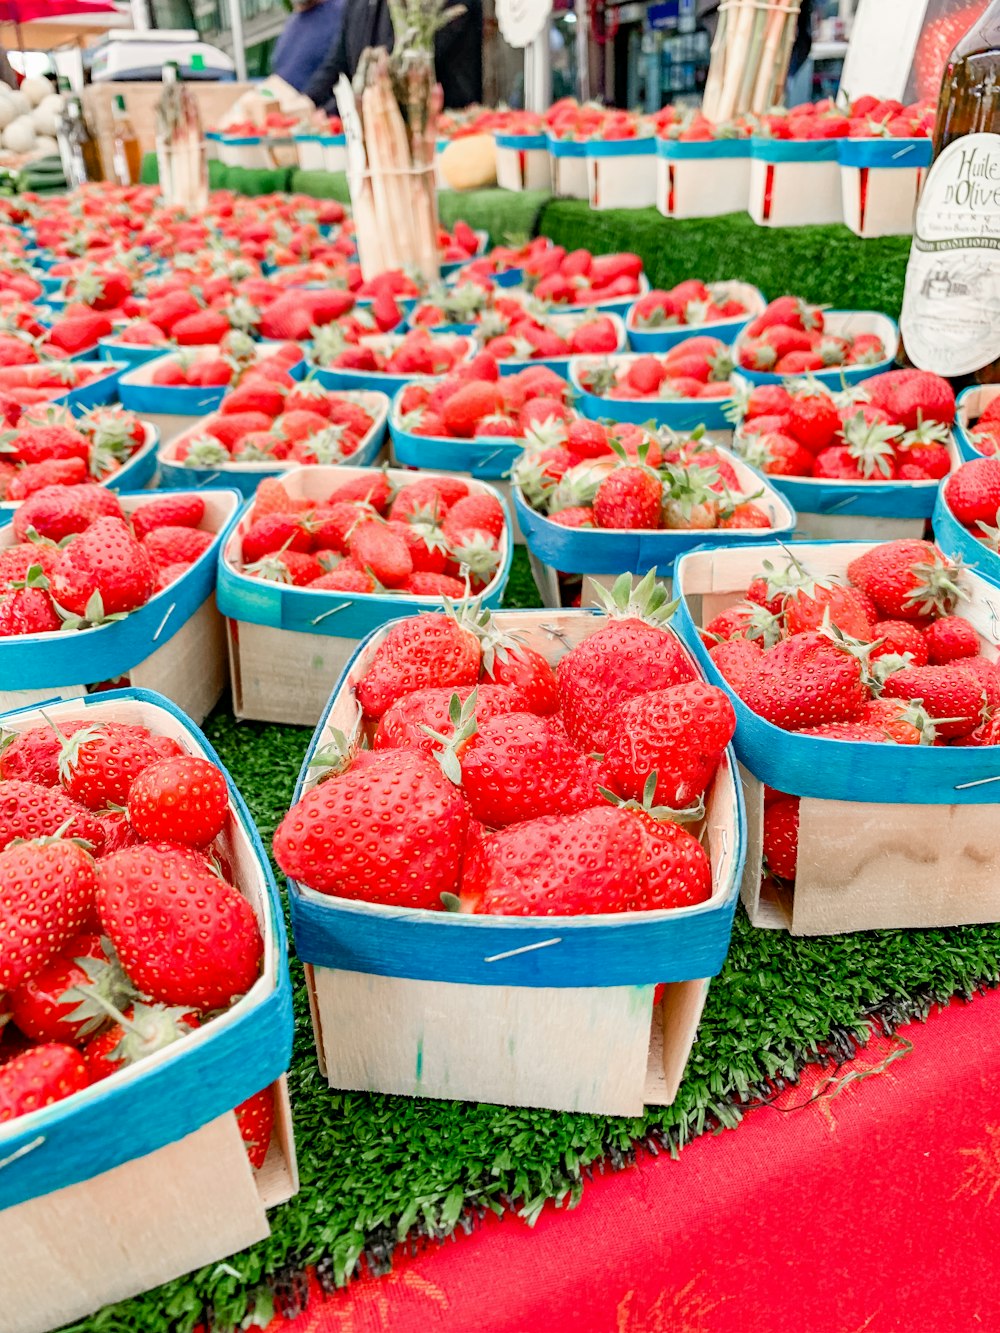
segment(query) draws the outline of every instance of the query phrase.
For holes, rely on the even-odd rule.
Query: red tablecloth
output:
[[[853,1063],[832,1073],[812,1070],[775,1104],[751,1111],[736,1130],[697,1139],[675,1160],[646,1158],[635,1168],[595,1179],[575,1211],[545,1210],[533,1230],[514,1218],[490,1219],[470,1236],[398,1260],[390,1276],[360,1280],[329,1297],[315,1291],[307,1313],[291,1323],[277,1321],[267,1333],[426,1333],[467,1329],[482,1333],[525,1333],[566,1328],[578,1333],[833,1333],[962,1333],[1000,1329],[1000,1259],[996,1239],[1000,1213],[1000,991],[935,1012],[925,1025],[910,1024],[891,1039],[874,1039]]]

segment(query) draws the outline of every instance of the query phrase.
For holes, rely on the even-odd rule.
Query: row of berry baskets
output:
[[[124,801],[129,836],[99,863],[101,919],[141,991],[174,998],[171,1037],[156,1053],[91,1082],[72,1043],[56,1043],[71,1082],[59,1102],[0,1115],[0,1196],[12,1262],[3,1277],[22,1331],[46,1330],[239,1249],[267,1233],[266,1210],[296,1190],[294,1145],[285,1082],[292,1024],[281,909],[265,854],[241,799],[197,726],[224,689],[227,655],[238,714],[318,723],[273,851],[289,882],[295,949],[306,964],[317,1056],[330,1086],[632,1115],[676,1096],[711,978],[723,965],[740,892],[755,923],[809,934],[1000,919],[992,813],[996,795],[992,719],[980,719],[980,694],[999,706],[996,549],[974,537],[1000,508],[1000,461],[980,454],[936,487],[936,538],[790,543],[797,517],[774,484],[720,444],[619,427],[609,463],[599,423],[572,417],[565,436],[599,464],[589,507],[610,526],[561,530],[576,544],[594,538],[618,574],[598,606],[499,611],[514,536],[504,496],[473,476],[339,464],[291,466],[244,498],[217,476],[193,490],[123,492],[90,484],[45,488],[12,509],[0,545],[21,620],[0,641],[6,747],[0,756],[6,830],[0,884],[9,898],[25,871],[18,835],[54,834],[73,815],[83,836],[111,838],[67,791],[48,791],[40,825],[36,787],[81,783],[80,759],[113,725],[157,749]],[[147,874],[164,841],[190,843],[200,893],[223,895],[253,945],[253,975],[233,982],[236,1000],[180,995],[150,978],[149,958],[111,908],[116,873]],[[155,822],[156,766],[195,760],[217,771],[218,818]],[[90,1262],[85,1283],[68,1262],[97,1225],[115,1235],[114,1263]],[[380,808],[404,791],[407,814],[388,843]],[[68,948],[87,915],[75,906],[57,936]],[[144,1001],[134,1000],[125,1031],[146,1038]],[[725,508],[754,510],[752,528],[722,526]],[[444,738],[452,766],[435,764],[428,729]],[[675,620],[654,571],[674,578]],[[656,524],[635,525],[636,503],[656,508]],[[598,780],[621,804],[592,803]],[[34,1245],[41,1228],[49,1239],[43,1272]],[[516,489],[526,515],[536,474]],[[487,830],[465,851],[472,816]],[[914,743],[936,722],[937,744]],[[957,834],[941,846],[941,816]],[[615,868],[596,880],[583,863]]]
[[[843,222],[858,235],[866,237],[911,233],[914,205],[932,153],[929,138],[787,139],[756,137],[688,141],[650,136],[621,140],[567,140],[544,135],[497,134],[497,183],[510,190],[549,189],[560,196],[587,199],[592,209],[627,209],[656,207],[665,217],[683,219],[746,212],[760,225],[778,227]]]

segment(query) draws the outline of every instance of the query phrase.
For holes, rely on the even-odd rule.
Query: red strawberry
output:
[[[44,487],[80,485],[87,481],[87,465],[80,457],[51,460],[22,467],[13,476],[7,488],[5,499],[12,501],[26,499]]]
[[[131,522],[135,535],[140,541],[150,532],[159,527],[179,527],[197,528],[204,518],[205,502],[199,495],[165,495],[142,505],[131,512]]]
[[[369,504],[380,514],[385,514],[392,496],[392,486],[383,471],[374,471],[338,485],[325,500],[325,507],[331,507],[337,503],[358,502]]]
[[[369,571],[374,578],[385,587],[397,587],[403,584],[413,571],[413,562],[407,545],[387,524],[377,521],[370,521],[357,524],[348,542],[349,550],[360,567]]]
[[[212,533],[184,526],[160,526],[143,539],[142,548],[158,570],[179,564],[189,565],[199,559],[215,541]]]
[[[836,644],[823,633],[808,632],[782,641],[764,653],[756,673],[744,684],[742,696],[750,708],[773,724],[789,731],[836,721],[848,721],[856,718],[870,695],[862,679],[862,667],[858,657]]]
[[[709,648],[709,655],[719,672],[738,694],[742,695],[743,684],[756,673],[764,648],[762,642],[756,639],[738,638],[717,643]]]
[[[428,571],[415,571],[401,587],[401,591],[420,597],[445,597],[456,599],[466,597],[468,590],[467,585],[457,578],[444,573]]]
[[[11,991],[40,972],[81,929],[92,911],[95,892],[95,865],[90,855],[77,843],[60,837],[14,843],[0,851],[0,937],[4,941],[0,960],[0,989]]]
[[[61,749],[58,764],[59,777],[63,787],[72,798],[92,810],[99,810],[109,805],[122,805],[126,800],[136,777],[159,758],[159,753],[143,734],[141,728],[104,726],[97,724],[74,729],[68,737],[59,733]]]
[[[597,764],[571,746],[560,723],[525,712],[509,712],[481,724],[461,755],[461,784],[474,818],[491,827],[500,827],[549,814],[570,814],[601,802],[597,789]]]
[[[463,385],[444,402],[442,414],[447,433],[458,438],[471,438],[475,435],[478,422],[484,417],[495,413],[497,405],[497,390],[495,384],[474,381]]]
[[[84,807],[75,802],[64,792],[31,780],[6,778],[0,782],[0,848],[6,848],[14,839],[37,839],[53,835],[65,825],[64,837],[85,840],[92,848],[96,856],[103,849],[104,835],[100,822]]]
[[[206,309],[184,316],[173,323],[170,332],[173,340],[182,346],[218,344],[230,330],[230,323],[223,315],[214,310]]]
[[[57,1043],[47,1043],[30,1049],[0,1067],[0,1123],[5,1123],[66,1098],[88,1086],[90,1078],[86,1063],[78,1051],[70,1046]]]
[[[263,946],[253,909],[237,890],[207,868],[203,870],[183,853],[142,846],[128,848],[100,861],[97,871],[97,906],[103,928],[112,941],[126,971],[143,992],[164,1003],[207,1010],[224,1007],[251,988],[259,975]]]
[[[235,1114],[251,1166],[259,1170],[264,1164],[273,1133],[275,1114],[273,1089],[269,1086],[252,1096],[235,1108]]]
[[[933,719],[955,719],[947,721],[936,721],[936,732],[941,737],[947,739],[969,734],[982,721],[983,691],[978,681],[964,671],[959,663],[944,665],[933,665],[907,668],[891,673],[883,684],[883,697],[919,701]]]
[[[794,880],[796,872],[799,817],[799,797],[789,796],[774,800],[764,808],[763,853],[767,870],[773,875],[789,881]]]
[[[871,656],[874,660],[881,656],[909,654],[913,666],[926,665],[929,659],[929,646],[924,634],[914,625],[904,620],[882,620],[875,623],[872,629],[872,638],[877,641],[882,640],[872,651]]]
[[[609,738],[601,768],[601,784],[626,800],[642,801],[649,776],[656,773],[655,791],[649,797],[653,803],[680,810],[703,796],[735,731],[735,716],[729,697],[719,688],[697,681],[689,681],[664,690],[646,692],[618,706],[609,720]]]
[[[934,612],[949,614],[957,604],[960,594],[956,579],[959,571],[932,543],[914,539],[899,539],[878,546],[851,562],[847,571],[849,579],[870,596],[884,617],[891,619],[914,620]]]
[[[103,517],[97,519],[66,548],[54,570],[51,582],[52,597],[61,608],[93,623],[101,622],[109,616],[132,611],[149,600],[155,584],[155,572],[145,553],[121,518]]]
[[[663,485],[656,473],[646,467],[625,465],[616,467],[600,482],[593,503],[594,518],[598,527],[624,529],[659,529],[662,525],[661,509],[664,497]]]
[[[788,407],[786,430],[814,455],[833,444],[841,426],[840,417],[832,398],[823,393],[810,393],[792,398]]]
[[[380,719],[373,742],[373,750],[402,749],[418,750],[430,756],[441,750],[441,743],[428,730],[450,738],[454,734],[459,720],[452,717],[453,701],[456,697],[463,706],[475,689],[474,714],[477,723],[481,725],[502,714],[511,712],[518,704],[513,691],[503,687],[481,683],[474,687],[417,690],[398,699]]]
[[[13,519],[13,532],[18,541],[25,541],[29,530],[33,529],[40,536],[60,543],[65,537],[82,532],[98,517],[103,516],[122,518],[122,511],[117,496],[106,488],[95,484],[81,485],[57,485],[47,486],[36,492],[16,510]]]
[[[956,519],[967,527],[975,528],[980,523],[995,524],[1000,506],[1000,458],[982,458],[966,462],[949,477],[944,486],[944,496]]]
[[[941,665],[961,659],[978,657],[980,653],[980,641],[978,633],[972,624],[961,616],[953,615],[942,617],[936,620],[923,631],[931,665]]]
[[[283,819],[274,836],[274,857],[285,874],[314,890],[344,898],[419,908],[439,908],[441,892],[457,892],[469,820],[468,809],[459,789],[446,778],[435,761],[409,750],[387,750],[308,791]],[[445,617],[420,617],[421,621]]]
[[[559,688],[556,674],[545,658],[536,650],[518,643],[497,649],[490,660],[484,664],[484,678],[512,691],[516,708],[543,716],[557,713],[559,706]]]
[[[367,717],[378,718],[401,696],[414,690],[431,687],[474,685],[478,679],[482,654],[480,638],[462,621],[446,614],[431,614],[405,620],[393,626],[379,645],[375,658],[356,687],[357,696]]]
[[[318,576],[305,586],[315,590],[366,593],[374,593],[377,589],[377,584],[370,574],[360,569],[348,567],[342,565]]]
[[[45,966],[13,991],[10,997],[11,1015],[20,1032],[39,1042],[56,1041],[74,1044],[103,1022],[105,1015],[96,1005],[82,1005],[83,995],[66,995],[72,987],[95,988],[100,995],[119,1007],[135,995],[120,966],[110,961],[105,952],[101,936],[95,933],[74,935]]]
[[[865,392],[873,405],[886,411],[892,420],[900,423],[907,430],[914,430],[923,422],[939,422],[950,427],[955,415],[955,393],[948,381],[933,373],[912,369],[889,371],[871,378],[864,383]]]
[[[223,773],[208,760],[197,756],[184,755],[160,760],[146,767],[132,785],[127,804],[129,822],[140,836],[149,841],[171,842],[198,848],[206,846],[223,830],[228,812],[228,787]]]
[[[822,628],[825,616],[846,635],[866,641],[872,637],[872,626],[851,589],[839,586],[811,583],[789,593],[784,600],[783,607],[787,632],[791,635]]]
[[[0,736],[0,779],[26,781],[52,787],[59,785],[58,763],[62,748],[60,738],[50,725],[29,728],[21,733]],[[87,726],[86,722],[62,722],[61,729],[64,736],[70,736],[75,731]]]

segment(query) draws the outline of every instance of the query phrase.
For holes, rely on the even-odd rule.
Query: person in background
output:
[[[304,92],[321,65],[328,51],[339,42],[347,0],[294,0],[294,8],[277,41],[271,57],[271,72],[283,79],[299,92]]]
[[[323,62],[304,91],[317,106],[333,113],[336,109],[336,85],[342,73],[352,80],[363,51],[368,47],[384,46],[391,50],[394,36],[387,0],[348,0],[348,7],[337,41],[331,45]],[[465,12],[438,32],[435,39],[435,61],[438,80],[441,84],[446,108],[457,109],[482,101],[482,50],[483,16],[482,0],[464,0]]]
[[[785,102],[788,107],[796,106],[813,100],[812,22],[813,12],[812,0],[802,0],[794,42],[792,49],[785,91]]]

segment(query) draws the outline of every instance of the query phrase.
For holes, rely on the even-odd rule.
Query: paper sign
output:
[[[841,92],[853,99],[865,95],[896,99],[906,104],[921,98],[937,99],[942,76],[949,54],[987,8],[987,0],[861,0],[855,17],[850,44],[841,79]]]

